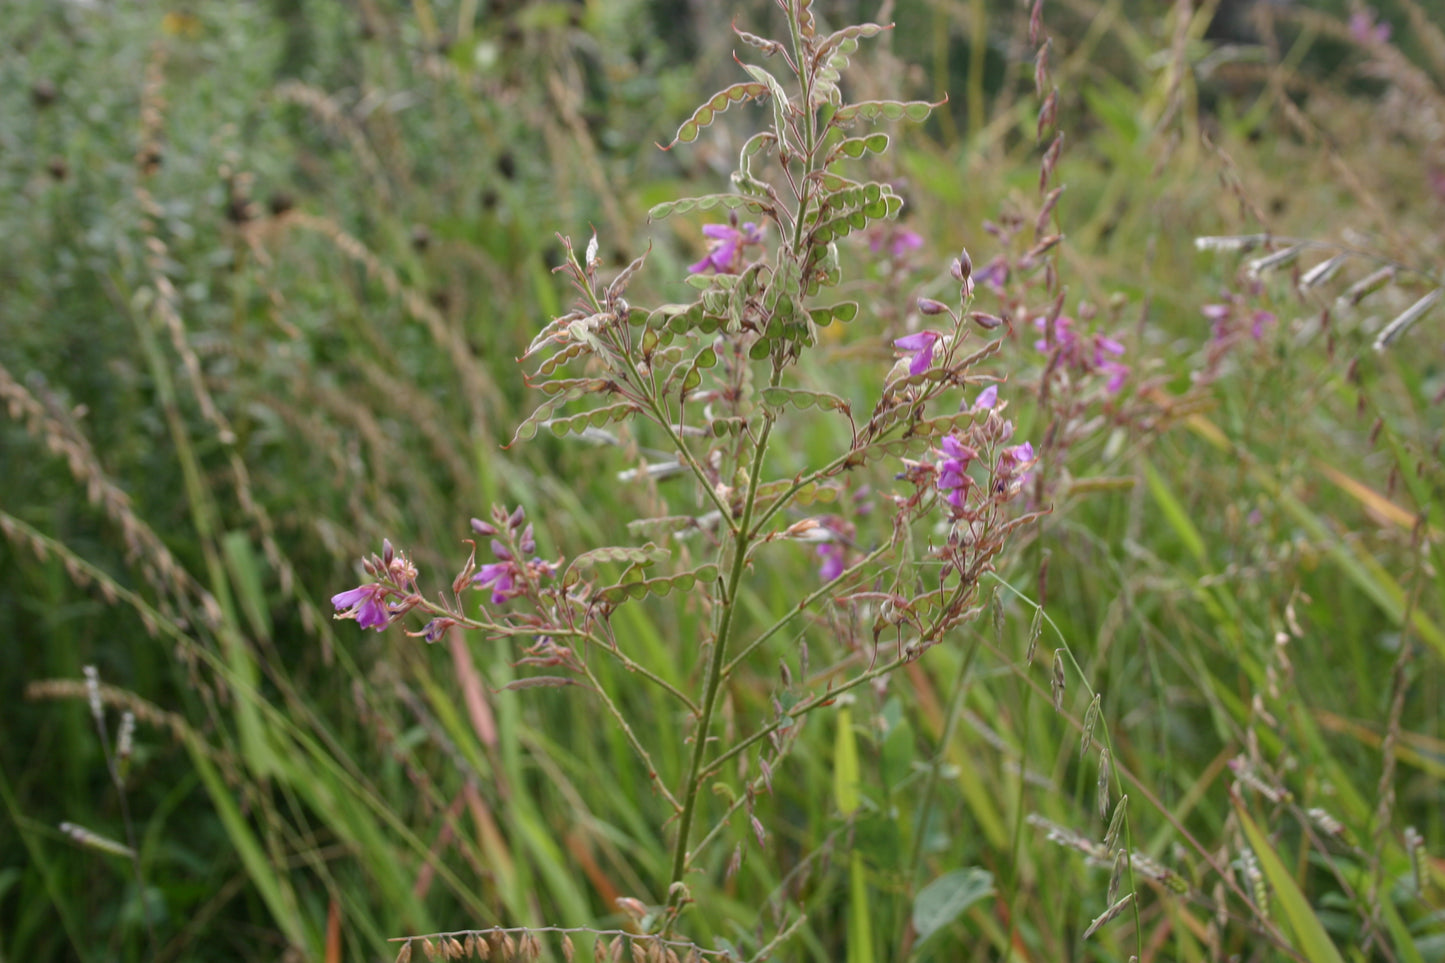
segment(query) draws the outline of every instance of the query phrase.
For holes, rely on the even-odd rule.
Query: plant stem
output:
[[[688,777],[683,789],[683,799],[668,895],[669,915],[674,918],[681,905],[681,888],[676,885],[684,880],[688,861],[688,843],[703,779],[703,770],[710,727],[722,682],[728,673],[724,671],[726,649],[731,636],[738,604],[737,597],[752,541],[750,529],[766,450],[774,422],[769,416],[764,424],[754,451],[742,517],[735,536],[732,561],[705,685],[702,707],[694,734],[694,748]],[[780,370],[775,366],[772,380],[774,386],[780,379]]]

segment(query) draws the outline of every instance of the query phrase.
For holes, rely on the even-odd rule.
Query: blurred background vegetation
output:
[[[661,899],[670,842],[661,807],[624,743],[569,691],[501,692],[515,655],[496,643],[437,645],[330,621],[329,595],[358,583],[355,560],[389,536],[441,584],[460,563],[468,519],[496,503],[527,505],[548,555],[629,539],[622,523],[648,510],[650,492],[613,481],[629,453],[547,440],[500,449],[533,402],[514,361],[537,329],[567,305],[556,236],[597,233],[617,266],[653,246],[633,301],[680,299],[677,281],[700,250],[699,221],[646,222],[652,203],[724,188],[738,143],[731,115],[693,147],[658,151],[698,101],[735,77],[729,21],[767,34],[778,14],[765,2],[394,0],[142,3],[127,0],[8,0],[0,51],[0,548],[0,804],[0,960],[391,960],[388,936],[505,924],[619,925],[616,896]],[[1128,959],[1319,959],[1289,889],[1350,959],[1444,960],[1441,661],[1445,654],[1441,315],[1426,316],[1383,352],[1371,348],[1382,327],[1445,278],[1445,38],[1423,6],[1052,0],[1044,6],[1066,144],[1058,174],[1067,309],[1127,343],[1133,374],[1122,396],[1090,413],[1060,461],[1056,510],[1002,572],[1005,622],[975,665],[942,648],[853,709],[871,805],[844,820],[831,794],[832,731],[816,726],[759,810],[772,835],[735,878],[698,886],[716,939],[753,951],[790,900],[810,914],[786,959]],[[983,225],[1028,214],[1039,178],[1027,9],[983,0],[819,3],[824,20],[895,19],[899,27],[858,54],[850,96],[951,98],[877,173],[898,183],[926,247],[906,265],[886,265],[858,242],[850,271],[888,292],[820,364],[870,357],[875,391],[914,296],[946,289],[946,263],[965,244],[982,267],[1001,244]],[[1048,840],[1031,815],[1095,838],[1104,832],[1093,761],[1076,748],[1093,691],[1130,798],[1130,846],[1171,868],[1187,893],[1141,879],[1138,909],[1082,939],[1104,908],[1110,870]],[[997,889],[922,942],[909,943],[905,851],[922,832],[931,874],[983,866]],[[140,868],[69,839],[62,821],[120,840],[125,820],[80,683],[82,665],[98,667],[111,736],[125,709],[140,722],[125,782]],[[1259,233],[1314,239],[1358,252],[1330,283],[1298,283],[1333,247],[1253,278],[1240,254],[1196,250],[1195,236]],[[1265,826],[1287,872],[1260,901],[1242,853],[1240,806]],[[652,658],[691,661],[689,613],[628,614]],[[938,753],[949,763],[935,822],[906,826],[910,780]],[[1000,363],[1019,387],[1039,380],[1033,330],[1015,331]],[[849,854],[860,853],[876,921],[867,936],[850,927]],[[1277,318],[1255,337],[1222,338],[1205,305]],[[802,552],[756,600],[785,607],[784,585],[815,577]],[[639,693],[628,713],[661,731],[684,726]],[[1069,664],[1063,714],[1050,705],[1053,650]],[[1378,267],[1394,270],[1368,297],[1335,298]],[[1035,608],[1047,614],[1034,666],[1024,660]],[[1271,913],[1299,950],[1282,949],[1259,935]],[[734,699],[765,704],[772,677],[765,671]],[[962,721],[937,745],[960,676]],[[1017,400],[1021,437],[1045,423]],[[805,882],[779,876],[811,852]]]

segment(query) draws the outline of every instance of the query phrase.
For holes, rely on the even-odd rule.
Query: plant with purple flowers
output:
[[[843,278],[839,247],[850,235],[893,221],[903,204],[889,183],[854,178],[847,165],[888,149],[889,135],[866,130],[881,121],[924,120],[937,105],[925,102],[845,101],[838,80],[858,44],[889,29],[871,22],[821,34],[807,1],[786,0],[790,37],[783,43],[736,31],[741,42],[784,61],[789,83],[758,66],[740,61],[748,79],[719,91],[683,123],[670,147],[691,142],[718,114],[748,100],[770,105],[772,124],[743,143],[732,192],[686,198],[653,207],[652,218],[723,209],[730,222],[703,227],[709,253],[688,268],[693,299],[647,309],[625,297],[646,256],[608,277],[595,233],[581,256],[565,236],[560,268],[578,294],[573,308],[542,327],[521,360],[532,368],[525,380],[547,397],[516,431],[515,444],[546,430],[559,437],[617,429],[668,455],[629,477],[684,476],[691,488],[665,499],[667,512],[630,523],[638,541],[543,561],[524,511],[494,508],[489,521],[472,520],[495,560],[478,567],[475,548],[442,597],[426,598],[415,588],[416,571],[388,549],[363,565],[373,581],[333,598],[341,617],[380,630],[414,609],[430,619],[416,635],[435,641],[456,630],[519,642],[518,665],[550,667],[552,674],[518,678],[509,688],[581,685],[619,728],[652,779],[674,839],[671,866],[652,892],[624,904],[641,933],[670,939],[716,874],[714,851],[731,838],[730,875],[742,859],[741,823],[763,844],[768,832],[753,810],[781,769],[805,721],[855,688],[883,685],[888,674],[947,642],[979,617],[981,587],[1013,533],[1041,514],[1013,506],[1036,459],[1031,445],[1014,443],[995,380],[979,370],[1001,347],[999,318],[970,311],[972,261],[965,252],[948,265],[959,291],[956,306],[926,297],[915,306],[938,327],[897,337],[891,344],[904,354],[867,409],[817,387],[804,361],[826,327],[854,321],[860,305],[827,297]],[[615,617],[622,608],[676,593],[708,614],[706,631],[684,653],[689,669],[680,675],[645,663]],[[662,758],[657,740],[629,721],[604,660],[622,665],[629,683],[656,686],[674,700],[690,731],[684,758]],[[795,561],[785,545],[811,546],[821,583],[801,588],[786,607],[766,613],[751,598],[759,574]],[[730,711],[726,738],[720,740],[719,716],[734,678],[766,657],[782,661],[782,679],[763,714]],[[822,458],[780,441],[805,434],[838,440]],[[886,234],[894,258],[917,247],[910,232]],[[810,646],[830,667],[816,676],[809,670]],[[857,806],[840,796],[845,817]],[[801,921],[780,920],[784,934]],[[891,510],[868,512],[875,499]]]

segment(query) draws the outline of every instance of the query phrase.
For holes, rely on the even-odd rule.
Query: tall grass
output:
[[[655,152],[704,91],[643,5],[519,5],[472,20],[477,4],[307,5],[300,17],[253,5],[195,3],[186,11],[19,2],[8,11],[0,102],[0,234],[2,242],[0,577],[5,742],[0,743],[0,955],[7,959],[392,958],[388,937],[499,926],[628,928],[617,897],[665,898],[672,829],[628,743],[564,690],[510,691],[512,652],[335,628],[324,599],[357,579],[350,562],[391,536],[433,570],[456,556],[469,517],[493,501],[527,505],[547,549],[617,540],[657,492],[615,480],[637,452],[551,443],[499,450],[528,403],[512,360],[564,301],[554,234],[598,230],[651,256],[657,295],[694,255],[696,223],[647,226],[647,208],[730,167],[733,151],[680,159]],[[1250,51],[1223,51],[1202,39],[1212,9],[1077,3],[1057,12],[1095,26],[1055,34],[1052,83],[1066,140],[1056,171],[1062,311],[1125,342],[1131,377],[1119,395],[1014,407],[1021,437],[1055,437],[1049,518],[998,582],[985,630],[937,651],[805,735],[756,814],[771,830],[763,852],[743,830],[717,850],[745,856],[708,918],[745,921],[698,937],[756,951],[798,903],[809,918],[777,955],[797,959],[1440,959],[1445,950],[1440,861],[1442,604],[1440,315],[1426,315],[1377,352],[1380,331],[1444,281],[1438,233],[1445,42],[1421,6],[1382,7],[1394,39],[1353,36],[1345,17],[1285,11]],[[936,5],[926,29],[903,22],[862,82],[948,90],[967,111],[907,139],[896,163],[925,252],[885,265],[862,245],[845,255],[890,290],[834,353],[880,355],[912,299],[950,284],[940,267],[965,244],[978,262],[1026,253],[1040,196],[1032,68],[1017,54],[1028,24],[1002,11]],[[1040,291],[1008,285],[979,307],[1018,318],[1000,361],[1020,395],[1055,378],[1020,312]],[[659,673],[681,677],[698,615],[653,606],[624,625]],[[97,665],[110,734],[125,710],[139,722],[121,808],[87,704],[82,666]],[[1320,241],[1273,268],[1250,264],[1291,244],[1259,241],[1250,252],[1197,250],[1196,235]],[[137,843],[135,864],[66,837],[61,821],[124,840],[127,809]],[[666,739],[682,725],[665,699],[639,693],[621,709]],[[776,611],[814,571],[802,554],[749,604]],[[737,713],[762,705],[774,680],[759,673],[728,693]],[[1347,248],[1338,276],[1306,285],[1309,268]],[[839,799],[839,767],[860,773],[861,799]],[[1350,287],[1382,266],[1394,273],[1368,296]],[[1011,241],[981,226],[1024,224]]]

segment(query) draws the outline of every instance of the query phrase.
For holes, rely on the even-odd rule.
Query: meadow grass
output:
[[[300,17],[253,5],[195,3],[185,12],[20,2],[7,15],[0,125],[4,269],[0,510],[5,741],[0,747],[0,959],[394,959],[397,937],[490,931],[497,951],[562,953],[557,927],[647,956],[621,898],[666,903],[675,824],[627,739],[572,689],[503,689],[523,672],[507,644],[455,636],[437,645],[331,622],[328,596],[358,582],[354,562],[391,537],[428,572],[454,571],[470,517],[492,504],[525,505],[547,557],[627,540],[626,520],[656,514],[674,489],[615,480],[646,453],[551,440],[499,449],[534,403],[513,360],[568,300],[555,235],[599,230],[608,259],[654,245],[638,294],[669,300],[700,249],[700,215],[648,225],[654,203],[719,189],[738,145],[658,152],[702,97],[677,36],[639,5],[526,5],[474,20],[477,4],[308,5]],[[1284,13],[1245,51],[1203,41],[1210,11],[1082,1],[1048,12],[1060,130],[1057,268],[1068,314],[1124,343],[1131,374],[1117,395],[1061,394],[1031,324],[1009,331],[997,359],[1021,437],[1045,445],[1050,513],[1000,561],[978,626],[809,723],[752,812],[768,832],[761,846],[745,820],[721,827],[701,860],[687,939],[750,959],[788,928],[778,959],[1442,959],[1441,664],[1445,649],[1440,316],[1427,314],[1378,351],[1382,330],[1440,285],[1445,42],[1419,6],[1383,9],[1397,36],[1353,35],[1345,14]],[[949,259],[966,245],[978,269],[1033,245],[1041,149],[1026,20],[979,4],[935,7],[859,53],[866,96],[951,94],[953,107],[901,140],[877,176],[900,181],[923,249],[893,263],[859,243],[843,251],[864,315],[822,348],[802,377],[854,400],[875,396],[917,296],[942,297]],[[696,685],[705,611],[652,600],[616,615],[639,661],[673,685]],[[674,701],[604,661],[598,679],[652,746],[664,786],[682,779],[689,722]],[[721,731],[767,711],[780,660],[829,625],[776,637],[724,693]],[[758,626],[817,583],[816,556],[802,547],[741,597]],[[1328,244],[1260,265],[1291,242],[1197,248],[1194,238],[1267,235]],[[1024,282],[978,293],[980,311],[1017,311],[1038,296]],[[826,451],[842,430],[824,420],[790,441],[801,457]],[[1304,283],[1336,251],[1351,251],[1334,278]],[[137,720],[132,749],[113,745],[123,712]],[[87,702],[94,693],[109,727],[103,744]],[[1351,290],[1380,267],[1392,270],[1375,291]]]

